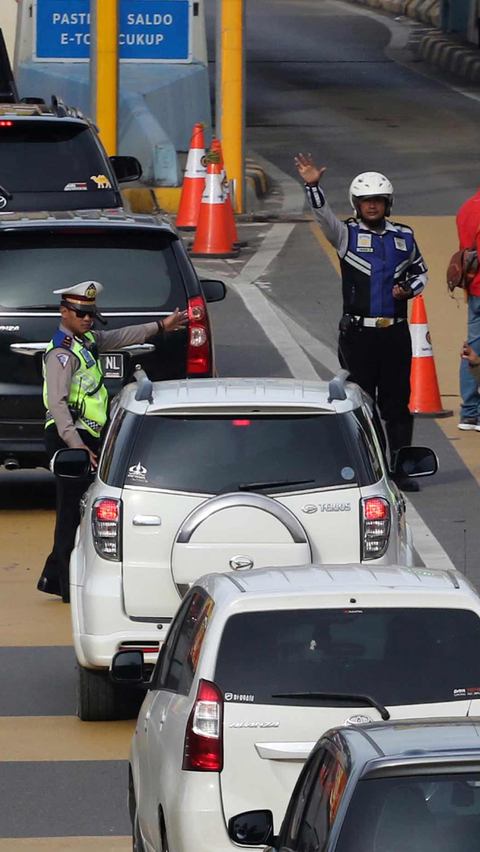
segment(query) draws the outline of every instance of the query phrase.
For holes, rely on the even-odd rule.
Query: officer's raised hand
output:
[[[326,167],[317,168],[313,160],[312,154],[305,155],[300,152],[297,157],[294,157],[294,161],[300,175],[304,182],[309,185],[314,186],[318,185],[319,181],[326,170]]]
[[[174,312],[163,320],[163,330],[166,332],[171,332],[179,330],[187,326],[188,320],[188,310],[180,311],[178,307],[177,307]]]

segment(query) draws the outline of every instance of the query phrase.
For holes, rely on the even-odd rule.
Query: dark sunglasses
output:
[[[78,318],[82,319],[88,317],[94,319],[96,314],[95,309],[85,310],[74,308],[69,307],[68,310],[74,312]]]

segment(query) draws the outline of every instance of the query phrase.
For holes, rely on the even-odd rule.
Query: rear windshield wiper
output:
[[[237,487],[239,491],[260,490],[266,488],[270,488],[302,484],[310,484],[316,481],[313,479],[301,479],[297,480],[287,480],[250,482],[246,483],[239,483]]]
[[[338,693],[316,692],[310,692],[293,692],[272,694],[271,697],[282,698],[316,699],[334,701],[343,701],[355,704],[367,704],[377,709],[384,721],[390,720],[390,714],[386,707],[371,697],[366,695],[342,694]]]

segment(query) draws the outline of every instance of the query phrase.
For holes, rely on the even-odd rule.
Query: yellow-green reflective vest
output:
[[[86,429],[92,436],[99,437],[107,419],[108,401],[108,393],[104,385],[101,363],[82,343],[75,338],[67,335],[59,329],[45,351],[45,355],[54,348],[62,348],[78,357],[79,365],[72,378],[68,403],[70,409],[77,428]],[[43,364],[43,402],[47,410],[45,428],[51,425],[55,422],[49,410],[45,363],[44,359]],[[94,343],[94,335],[89,332],[84,337]]]

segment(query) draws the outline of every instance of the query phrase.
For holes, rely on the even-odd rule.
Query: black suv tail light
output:
[[[211,373],[211,354],[207,313],[205,302],[202,296],[189,298],[188,305],[189,324],[188,335],[187,368],[187,376],[201,374],[203,375]]]

